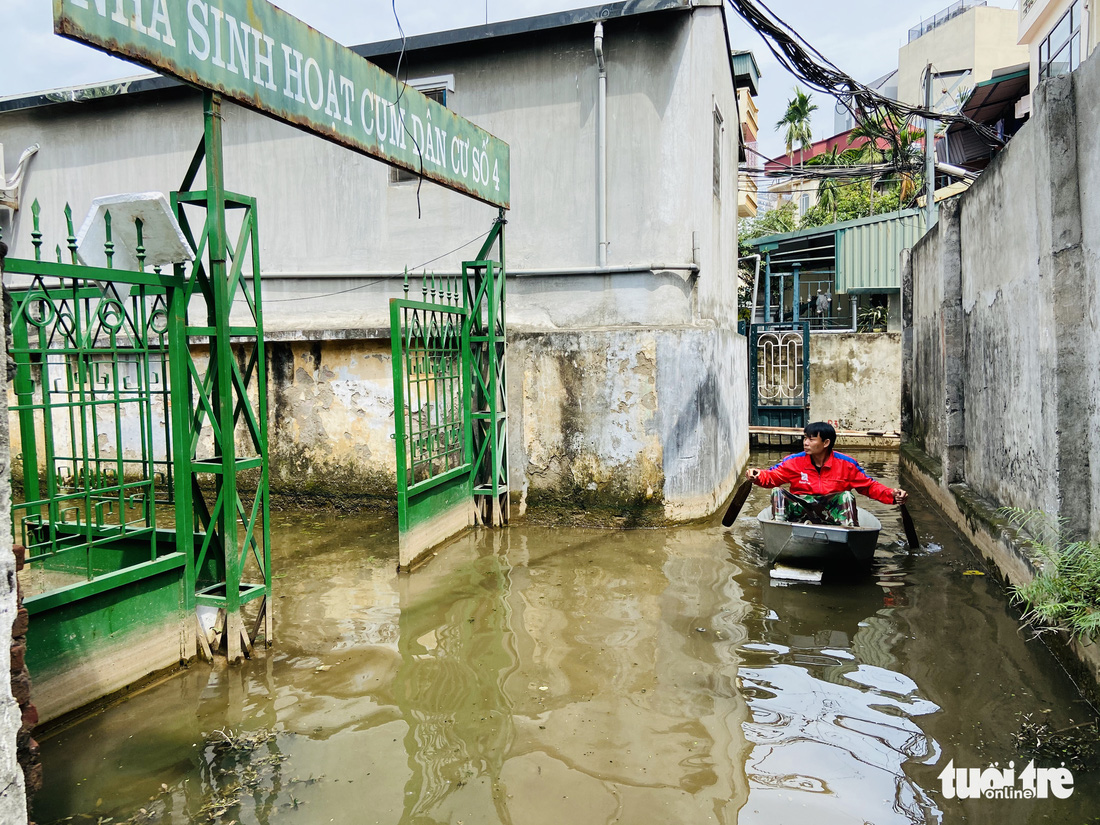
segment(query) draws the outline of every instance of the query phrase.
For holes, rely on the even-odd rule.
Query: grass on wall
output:
[[[1041,564],[1041,571],[1030,583],[1013,588],[1013,599],[1025,606],[1025,620],[1040,629],[1063,628],[1079,641],[1089,643],[1100,637],[1100,544],[1090,541],[1070,541],[1065,538],[1062,523],[1042,511],[1005,508],[999,511],[1017,528],[1017,535]]]

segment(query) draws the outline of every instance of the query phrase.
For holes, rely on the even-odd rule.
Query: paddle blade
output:
[[[900,508],[904,528],[909,548],[916,549],[920,547],[920,543],[913,520],[906,507],[903,503]]]
[[[725,528],[731,526],[736,520],[752,488],[752,482],[746,479],[738,488],[722,520],[722,524]]]

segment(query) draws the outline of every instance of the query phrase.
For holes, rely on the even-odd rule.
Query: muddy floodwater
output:
[[[754,515],[766,503],[766,493],[755,489],[737,524],[627,531],[524,526],[478,531],[449,545],[413,575],[397,575],[395,519],[381,515],[279,514],[274,517],[273,542],[276,644],[238,668],[194,663],[181,674],[43,740],[45,784],[32,812],[37,822],[227,823],[525,825],[829,823],[1083,823],[1100,821],[1100,774],[1095,760],[1074,765],[1069,798],[948,799],[939,775],[947,768],[1013,770],[1061,767],[1061,753],[1030,753],[1020,732],[1069,729],[1096,718],[1046,648],[1020,632],[1016,615],[984,564],[917,494],[909,505],[925,546],[909,551],[896,509],[865,501],[884,526],[872,573],[862,578],[783,586],[770,580]],[[873,474],[895,487],[897,456],[872,452],[859,457]]]

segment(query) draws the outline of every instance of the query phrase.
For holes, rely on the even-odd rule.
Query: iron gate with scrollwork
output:
[[[808,423],[809,399],[809,321],[796,322],[752,324],[749,337],[750,359],[750,426],[801,428]]]
[[[410,299],[407,278],[404,298],[391,300],[391,337],[393,368],[399,531],[399,567],[408,569],[430,550],[473,524],[505,525],[509,517],[505,294],[504,239],[505,216],[502,209],[475,260],[463,263],[461,276],[453,278],[424,277],[419,301]]]

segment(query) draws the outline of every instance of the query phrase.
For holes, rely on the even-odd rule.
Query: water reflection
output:
[[[401,663],[393,691],[408,726],[405,741],[409,768],[402,822],[643,822],[655,805],[671,821],[697,821],[703,810],[715,821],[733,823],[744,798],[744,704],[736,688],[737,646],[746,637],[738,618],[748,612],[727,560],[694,541],[652,533],[626,536],[606,533],[518,532],[484,538],[468,561],[439,580],[413,577],[402,580]]]
[[[410,775],[406,783],[401,823],[447,821],[493,808],[500,822],[511,823],[501,780],[502,767],[516,735],[512,703],[505,690],[505,682],[517,666],[509,603],[509,571],[500,555],[488,555],[454,571],[446,583],[402,576],[399,649],[402,661],[393,681],[394,697],[407,726],[404,739]]]
[[[42,746],[47,786],[34,811],[39,823],[113,818],[113,822],[384,825],[435,823],[534,825],[628,823],[873,823],[1086,821],[1097,807],[1100,775],[1080,773],[1072,799],[1031,804],[946,801],[935,778],[947,762],[974,768],[1012,757],[1013,715],[1042,712],[1056,730],[1088,720],[1087,709],[1051,659],[1020,636],[1016,621],[992,581],[960,574],[978,562],[917,500],[910,505],[926,547],[909,553],[894,509],[874,510],[885,524],[872,575],[855,581],[775,587],[757,556],[761,537],[750,517],[729,530],[699,525],[667,530],[609,531],[524,527],[478,532],[453,544],[412,576],[395,574],[397,539],[390,518],[280,515],[274,529],[276,646],[240,668],[193,666],[176,678],[47,739]],[[212,749],[218,731],[272,735],[253,751],[225,759]],[[236,800],[219,819],[204,815],[211,803],[237,789]],[[872,466],[871,473],[894,485],[890,466]],[[762,500],[750,499],[744,513],[759,511]]]
[[[912,760],[937,760],[940,747],[919,728],[915,718],[939,711],[938,706],[922,697],[917,684],[897,670],[892,648],[900,635],[890,606],[884,606],[862,620],[849,609],[854,603],[881,604],[883,588],[871,580],[816,587],[766,585],[760,590],[766,611],[761,642],[747,643],[740,677],[754,718],[746,727],[747,738],[755,745],[747,768],[752,792],[741,822],[778,822],[795,801],[807,815],[822,817],[824,822],[869,820],[878,823],[923,823],[942,820],[934,800],[906,774],[905,765]]]

